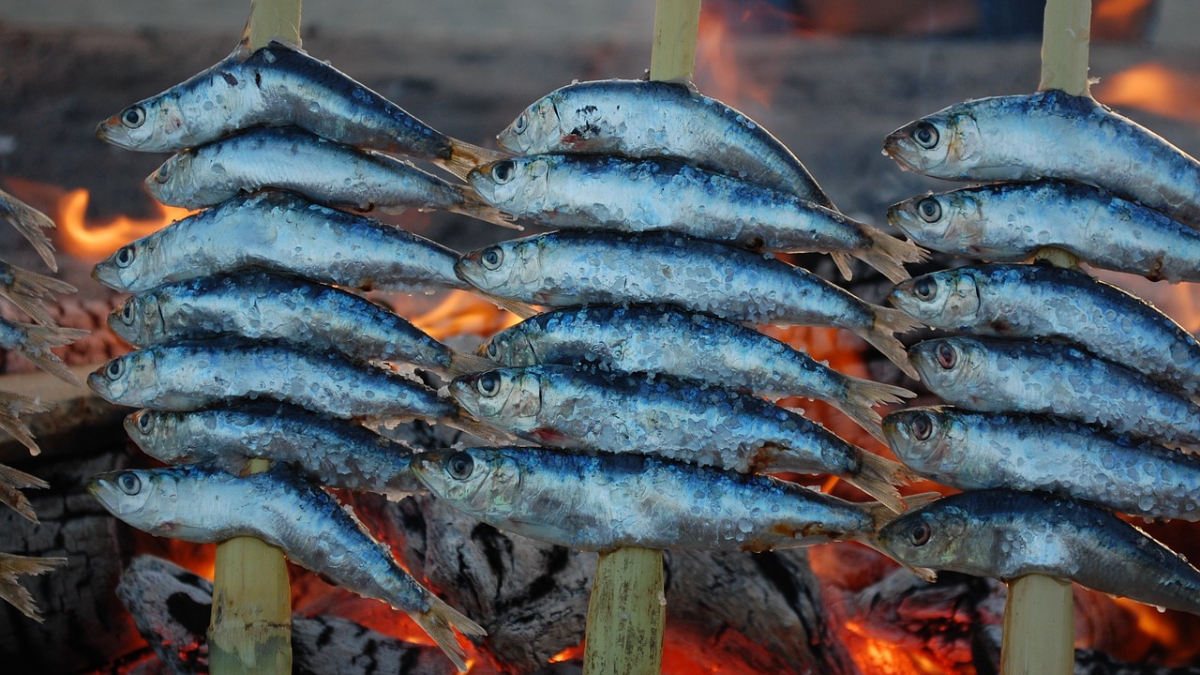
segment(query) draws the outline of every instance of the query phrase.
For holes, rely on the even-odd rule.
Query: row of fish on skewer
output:
[[[1200,520],[1200,406],[1200,342],[1152,305],[1077,268],[1014,264],[1050,248],[1065,251],[1089,266],[1171,281],[1195,281],[1200,264],[1200,163],[1153,133],[1084,96],[1049,90],[1029,96],[993,97],[958,104],[902,127],[885,140],[885,152],[907,169],[949,180],[989,181],[986,185],[921,196],[893,206],[888,219],[922,246],[961,256],[999,261],[929,274],[898,284],[890,301],[928,326],[958,334],[922,342],[909,351],[925,385],[950,405],[895,411],[884,419],[885,435],[899,458],[921,475],[967,492],[930,503],[894,520],[880,534],[885,550],[909,565],[1008,579],[1030,574],[1046,574],[1153,605],[1200,613],[1200,573],[1174,552],[1114,515],[1112,510],[1149,519]]]

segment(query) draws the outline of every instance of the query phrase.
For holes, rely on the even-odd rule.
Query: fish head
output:
[[[883,152],[907,170],[933,177],[947,179],[965,179],[978,162],[983,139],[971,105],[958,104],[910,123],[894,131],[885,138]]]
[[[957,336],[927,340],[910,347],[910,359],[921,376],[921,380],[929,389],[943,398],[961,400],[964,396],[973,399],[986,398],[987,392],[980,391],[976,384],[983,379],[982,375],[988,366],[987,350],[979,341],[966,337]]]
[[[889,446],[905,465],[922,475],[939,474],[955,468],[961,455],[953,450],[961,446],[962,426],[949,410],[939,407],[920,407],[895,411],[885,416],[882,422],[882,427]]]
[[[895,286],[888,298],[890,303],[907,314],[933,327],[948,329],[973,325],[981,304],[975,277],[955,269],[931,273],[903,281]]]
[[[550,171],[550,159],[543,156],[533,156],[500,160],[482,165],[469,173],[466,180],[487,203],[507,213],[518,215],[541,212],[548,189],[548,178]]]
[[[521,485],[520,467],[511,454],[495,448],[471,448],[458,451],[436,451],[414,455],[412,459],[412,472],[438,498],[450,501],[457,508],[470,513],[503,516],[513,511]]]
[[[172,473],[161,470],[121,470],[96,475],[86,485],[88,492],[114,516],[136,528],[160,536],[178,536],[177,510],[179,503],[179,486]]]
[[[500,368],[495,370],[461,376],[451,383],[449,391],[459,404],[476,418],[493,423],[505,429],[526,429],[535,424],[541,409],[541,382],[537,372],[521,368]]]
[[[165,93],[136,103],[110,117],[99,125],[96,133],[101,140],[126,149],[149,152],[173,152],[195,144],[187,137],[188,130],[177,96]]]
[[[194,184],[197,173],[192,168],[195,156],[193,150],[184,150],[169,158],[144,180],[144,186],[151,196],[163,204],[194,208],[191,196],[199,191]]]
[[[190,444],[181,438],[178,413],[148,409],[143,409],[128,415],[124,420],[124,427],[128,435],[143,452],[168,464],[180,463],[187,460],[187,450]]]
[[[520,239],[511,240],[476,250],[461,256],[455,266],[456,274],[463,280],[485,292],[499,297],[523,300],[542,286],[541,275],[540,247],[536,237],[528,237]]]
[[[943,498],[908,512],[890,522],[879,531],[878,540],[885,553],[902,564],[913,568],[944,569],[957,569],[964,558],[971,556],[971,550],[974,543],[968,535],[969,514],[961,508],[948,503]]]
[[[154,353],[150,350],[138,350],[115,358],[88,376],[88,385],[93,391],[108,401],[119,405],[126,404],[126,400],[142,398],[157,380]]]
[[[141,345],[154,344],[162,341],[166,332],[164,319],[161,312],[159,299],[156,293],[151,292],[129,296],[122,305],[111,312],[108,318],[108,325],[115,333],[133,345]]]
[[[987,222],[983,215],[981,202],[968,189],[939,194],[931,193],[900,202],[889,207],[887,218],[889,222],[918,244],[935,250],[948,251],[966,251],[981,240],[986,231]]]
[[[125,245],[94,266],[92,276],[95,280],[112,289],[123,292],[142,290],[141,286],[150,284],[141,283],[141,277],[153,269],[152,259],[157,246],[154,234]]]
[[[556,102],[557,94],[549,94],[528,107],[507,127],[497,135],[497,142],[500,148],[509,152],[524,154],[552,151],[556,149],[555,143],[562,135]]]
[[[524,324],[518,324],[494,335],[482,344],[479,350],[479,354],[495,362],[512,367],[533,366],[539,363],[538,357],[533,344],[527,331],[523,329]]]

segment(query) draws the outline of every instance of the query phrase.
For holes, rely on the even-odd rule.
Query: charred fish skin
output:
[[[748,476],[634,455],[580,455],[547,449],[507,447],[424,453],[414,458],[414,472],[439,499],[446,499],[458,509],[503,530],[580,550],[606,551],[625,546],[670,550],[760,551],[804,546],[854,539],[870,543],[876,529],[876,520],[890,517],[876,505],[856,504],[766,476]]]
[[[895,403],[913,394],[907,390],[846,375],[815,361],[808,354],[743,325],[704,314],[684,312],[669,306],[614,306],[596,305],[547,311],[490,337],[480,348],[479,354],[508,367],[556,364],[580,366],[594,364],[603,369],[625,373],[654,372],[762,394],[776,399],[793,396],[825,400],[844,412],[865,429],[882,439],[875,405]]]
[[[833,254],[844,274],[849,277],[848,256],[860,258],[894,280],[908,278],[902,263],[921,261],[922,251],[911,243],[895,239],[840,213],[797,196],[665,158],[635,160],[612,156],[576,155],[535,155],[490,163],[472,171],[467,180],[486,202],[506,213],[547,226],[568,229],[595,229],[627,232],[676,231],[703,239],[729,242],[749,249],[782,252],[820,252]]]
[[[980,490],[944,497],[898,517],[880,530],[879,537],[883,550],[894,559],[908,565],[1008,580],[1029,574],[1040,574],[1071,580],[1098,591],[1152,605],[1200,614],[1200,573],[1178,555],[1133,526],[1101,508],[1050,495],[1002,490]]]
[[[248,127],[294,125],[322,137],[349,145],[400,153],[428,160],[448,160],[453,152],[449,138],[412,116],[394,103],[327,64],[290,45],[274,42],[251,53],[243,45],[218,63],[159,94],[128,107],[99,125],[96,133],[103,140],[126,149],[148,152],[175,152],[209,143]]]
[[[1147,442],[1138,443],[1084,424],[1035,415],[980,413],[945,407],[922,407],[893,412],[883,419],[889,445],[904,464],[924,477],[961,490],[1001,488],[1030,491],[1039,490],[1103,505],[1133,516],[1200,521],[1200,458]]]
[[[559,231],[506,241],[462,256],[455,268],[461,278],[488,294],[523,302],[557,307],[592,304],[667,304],[728,319],[762,324],[826,326],[850,330],[867,340],[907,373],[916,377],[895,334],[920,325],[899,310],[875,306],[803,269],[768,256],[672,233],[625,234]]]
[[[998,262],[1020,262],[1046,247],[1063,249],[1096,267],[1141,275],[1153,280],[1165,279],[1172,282],[1200,280],[1200,232],[1162,214],[1090,186],[1052,181],[1041,181],[1025,184],[1000,184],[968,188],[913,198],[890,207],[887,220],[919,245],[939,251]]]
[[[1170,447],[1200,448],[1200,409],[1178,390],[1158,383],[1128,368],[1098,358],[1068,345],[1050,343],[1012,342],[987,338],[950,337],[927,340],[911,347],[912,359],[928,388],[950,404],[982,412],[1015,412],[1053,415],[1103,427],[1115,433],[1150,439]]]
[[[949,180],[1018,181],[1046,178],[1077,181],[1100,187],[1193,226],[1200,226],[1200,162],[1144,127],[1108,109],[1089,96],[1075,96],[1055,89],[1029,95],[1001,96],[978,99],[956,104],[902,127],[886,138],[883,151],[907,169],[930,176]]]
[[[358,295],[294,277],[254,271],[227,276],[213,276],[165,284],[132,296],[110,314],[108,323],[115,333],[137,347],[184,340],[214,338],[227,333],[249,339],[285,342],[318,351],[332,350],[358,361],[395,361],[409,363],[440,373],[448,373],[451,363],[450,350],[393,312]]]
[[[237,476],[251,458],[287,463],[326,487],[381,493],[394,501],[425,491],[411,470],[413,448],[370,431],[357,424],[314,414],[292,406],[257,404],[179,412],[144,409],[125,417],[124,427],[130,438],[147,454],[169,464],[210,463]]]
[[[254,268],[298,276],[323,283],[365,290],[377,289],[416,292],[470,288],[454,273],[458,253],[433,241],[369,218],[329,208],[284,192],[270,191],[238,198],[188,217],[127,245],[96,265],[92,276],[111,289],[124,292],[142,292],[162,284]]]
[[[117,518],[150,534],[199,543],[220,542],[236,536],[254,536],[281,548],[292,561],[364,597],[378,599],[410,614],[463,670],[463,656],[454,639],[451,626],[471,635],[484,634],[481,628],[434,596],[401,568],[387,549],[374,540],[354,515],[341,507],[329,493],[281,468],[240,478],[203,465],[109,472],[92,477],[87,486],[89,493]]]
[[[931,273],[899,284],[888,297],[893,305],[932,327],[971,334],[1007,338],[1063,338],[1106,360],[1124,365],[1155,379],[1167,381],[1193,394],[1200,393],[1200,343],[1177,323],[1150,304],[1110,284],[1095,279],[1079,271],[1040,265],[987,264]]]
[[[780,141],[746,115],[685,85],[663,82],[615,79],[574,83],[550,93],[527,108],[497,138],[500,148],[524,154],[561,153],[605,154],[641,158],[667,156],[690,161],[703,158],[700,166],[796,195],[827,208],[835,208],[800,160]]]

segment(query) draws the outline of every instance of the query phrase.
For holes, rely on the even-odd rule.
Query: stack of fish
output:
[[[774,254],[802,251],[830,253],[847,277],[852,256],[897,280],[908,277],[902,264],[922,259],[923,250],[837,212],[795,155],[747,116],[686,86],[659,82],[609,80],[574,83],[531,104],[499,137],[501,148],[526,154],[481,165],[466,177],[485,201],[515,219],[562,229],[485,248],[463,256],[458,275],[489,295],[551,309],[491,338],[481,352],[505,367],[458,378],[449,387],[453,396],[479,419],[544,448],[495,448],[424,454],[415,462],[418,474],[434,493],[493,526],[578,549],[607,550],[627,545],[661,549],[763,550],[853,539],[873,544],[876,526],[902,507],[896,487],[907,476],[900,464],[865,451],[772,400],[795,395],[827,400],[878,437],[880,419],[873,406],[912,395],[903,389],[845,376],[742,323],[835,327],[856,332],[911,373],[903,347],[893,334],[916,324],[900,311],[872,305]],[[764,475],[789,472],[840,476],[880,501],[869,505],[852,503]]]
[[[421,378],[450,378],[495,364],[443,345],[392,312],[354,292],[374,289],[414,292],[469,288],[455,273],[458,254],[425,238],[342,209],[413,209],[454,211],[507,226],[508,221],[465,184],[449,182],[384,153],[404,153],[459,175],[494,154],[447,137],[347,76],[291,45],[274,43],[253,52],[243,47],[206,71],[105,121],[99,128],[101,139],[132,150],[177,152],[146,180],[146,188],[163,203],[204,210],[124,247],[96,266],[94,277],[113,289],[134,293],[109,319],[113,330],[140,349],[108,363],[89,377],[89,386],[113,403],[146,408],[128,417],[126,429],[144,451],[175,466],[100,475],[89,489],[113,514],[150,533],[202,542],[252,535],[283,548],[291,560],[367,597],[383,600],[413,616],[461,669],[465,660],[453,630],[480,636],[482,629],[417,583],[322,486],[380,492],[398,499],[423,489],[410,469],[415,451],[368,428],[417,418],[466,430],[491,441],[503,439]],[[269,472],[244,476],[247,461],[258,458],[276,462]],[[421,371],[409,378],[397,370]]]
[[[1200,450],[1200,342],[1147,302],[1078,270],[1033,265],[985,264],[930,274],[898,284],[890,298],[894,304],[929,326],[965,335],[923,341],[910,350],[925,385],[954,407],[917,408],[888,415],[883,426],[895,453],[918,474],[969,492],[944,499],[898,518],[880,534],[886,550],[908,564],[1006,578],[1037,573],[1072,579],[1086,586],[1160,606],[1200,613],[1200,573],[1177,555],[1101,507],[1143,517],[1200,520],[1200,458],[1188,453]],[[1174,281],[1200,279],[1200,164],[1155,134],[1086,97],[1050,90],[1033,95],[987,98],[956,105],[907,125],[886,138],[884,151],[906,168],[939,178],[1000,182],[915,198],[892,207],[888,218],[921,245],[950,253],[1006,263],[1023,260],[1043,249],[1061,249],[1092,266]]]

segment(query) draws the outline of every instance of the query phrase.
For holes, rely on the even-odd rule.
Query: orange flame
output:
[[[412,320],[412,324],[436,339],[443,340],[450,336],[473,335],[488,337],[519,322],[520,318],[469,292],[456,290],[450,292],[443,301],[431,310]]]
[[[769,106],[774,88],[766,83],[754,80],[746,70],[739,67],[734,37],[728,20],[721,10],[712,8],[711,4],[702,4],[696,47],[695,82],[703,93],[733,106],[742,106],[746,100],[764,107]],[[746,12],[756,11],[752,6]],[[743,15],[743,20],[749,17]]]
[[[1132,67],[1102,80],[1092,91],[1096,99],[1115,107],[1127,106],[1177,120],[1200,124],[1200,74],[1175,70],[1156,62],[1147,62]]]

